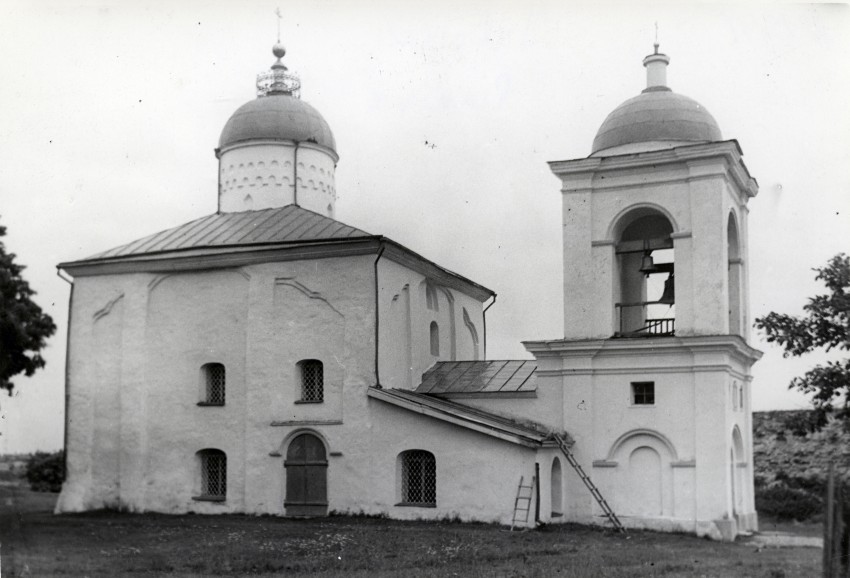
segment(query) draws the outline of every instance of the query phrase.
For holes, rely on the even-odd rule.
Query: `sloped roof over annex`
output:
[[[283,207],[263,210],[213,214],[76,261],[59,263],[58,268],[66,270],[73,276],[144,271],[170,272],[215,267],[226,267],[261,262],[349,256],[381,253],[386,258],[403,264],[450,287],[469,293],[482,301],[494,295],[493,291],[436,264],[391,239],[378,235],[374,235],[321,214],[291,204]]]
[[[368,391],[369,397],[404,409],[501,439],[509,442],[528,447],[554,446],[553,434],[564,435],[564,432],[557,432],[548,428],[544,425],[525,420],[520,420],[460,404],[453,401],[411,391],[398,389],[385,389],[370,387]],[[571,437],[567,436],[568,443],[572,443]]]
[[[533,360],[490,360],[488,361],[459,361],[437,362],[423,375],[421,384],[416,388],[415,392],[446,398],[483,397],[536,397],[536,376],[537,362]]]

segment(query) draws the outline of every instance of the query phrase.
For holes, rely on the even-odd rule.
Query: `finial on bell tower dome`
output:
[[[277,61],[271,66],[269,71],[258,74],[256,84],[258,97],[262,97],[277,94],[281,94],[300,98],[300,79],[296,74],[289,72],[287,67],[281,62],[286,53],[286,50],[280,39],[280,24],[282,17],[279,7],[275,10],[278,20],[278,30],[277,41],[271,50]]]

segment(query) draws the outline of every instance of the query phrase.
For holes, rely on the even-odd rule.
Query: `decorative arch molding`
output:
[[[611,221],[606,232],[606,240],[611,242],[616,243],[626,226],[636,219],[652,213],[658,213],[665,217],[669,222],[673,230],[673,236],[682,235],[682,231],[680,226],[671,213],[663,206],[653,203],[644,202],[631,205],[621,210]],[[634,218],[628,218],[634,214]]]
[[[269,456],[276,457],[281,457],[286,455],[286,452],[291,442],[300,435],[305,434],[309,434],[320,440],[324,447],[327,456],[331,456],[330,446],[325,436],[320,432],[311,428],[297,428],[285,435],[275,451],[270,452]]]
[[[147,287],[149,296],[164,281],[168,278],[188,273],[210,273],[209,269],[202,271],[197,271],[173,273],[169,273],[157,275],[149,282]],[[250,281],[251,277],[242,267],[233,269],[213,270],[213,272],[229,272],[238,274],[247,281]]]
[[[448,303],[450,328],[450,360],[454,362],[457,358],[457,334],[456,323],[455,300],[453,295],[450,290],[444,287],[438,287],[438,290],[445,295]]]
[[[729,210],[726,222],[727,222],[727,231],[729,231],[727,238],[732,236],[732,232],[734,232],[734,255],[732,245],[728,249],[728,257],[730,262],[734,260],[741,260],[741,248],[740,244],[741,236],[740,219],[734,207]]]
[[[392,298],[391,297],[391,301],[396,302],[403,295],[407,292],[409,292],[410,286],[410,285],[406,283],[401,288],[398,293],[394,294]]]
[[[678,454],[672,442],[664,435],[654,430],[643,428],[638,428],[627,432],[620,436],[612,445],[607,455],[605,462],[616,463],[615,458],[621,447],[633,438],[640,436],[647,436],[655,439],[665,447],[669,453],[672,462],[676,463],[679,462]]]
[[[732,448],[739,464],[746,463],[744,456],[744,449],[743,438],[739,426],[736,424],[732,429],[731,435],[732,437]]]
[[[479,359],[478,349],[479,345],[479,339],[477,330],[470,317],[466,308],[464,306],[462,309],[463,321],[470,334],[473,344],[474,352],[474,359],[477,360]]]
[[[337,309],[319,292],[313,291],[299,282],[293,277],[281,277],[275,279],[275,285],[284,285],[292,287],[311,299],[318,300],[324,303],[328,307],[341,317],[346,317]]]
[[[109,314],[117,303],[124,298],[124,293],[122,292],[115,297],[109,301],[100,309],[93,314],[93,320],[97,321]]]

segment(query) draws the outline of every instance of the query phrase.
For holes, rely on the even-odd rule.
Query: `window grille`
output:
[[[301,370],[301,401],[318,402],[323,402],[323,365],[321,361],[315,360],[308,360],[300,362]]]
[[[430,351],[432,356],[439,356],[440,352],[439,334],[439,330],[437,322],[432,321],[430,325]]]
[[[206,389],[206,397],[205,401],[207,404],[220,405],[224,405],[225,401],[225,395],[226,373],[225,366],[219,363],[212,363],[205,365]]]
[[[402,453],[402,470],[401,491],[403,503],[436,506],[436,467],[434,454],[423,450],[412,450]]]
[[[227,474],[227,463],[226,454],[219,450],[205,450],[200,452],[201,466],[201,491],[202,497],[211,498],[226,498]]]
[[[634,405],[654,405],[655,400],[654,391],[654,382],[636,382],[632,384],[633,402]]]

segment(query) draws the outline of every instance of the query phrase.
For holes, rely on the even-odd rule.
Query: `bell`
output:
[[[649,275],[658,272],[658,268],[655,266],[653,258],[649,252],[645,252],[642,258],[641,265],[639,271],[644,274]]]
[[[669,277],[665,281],[663,293],[659,301],[660,304],[672,305],[675,303],[674,280],[674,274],[670,273]]]

